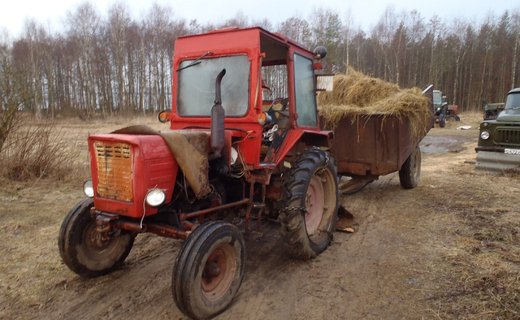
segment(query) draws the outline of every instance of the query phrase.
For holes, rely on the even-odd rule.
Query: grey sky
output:
[[[177,18],[184,18],[188,20],[196,19],[201,23],[211,22],[218,23],[235,16],[239,12],[253,20],[267,19],[276,24],[291,16],[308,17],[313,10],[320,7],[333,10],[345,18],[349,11],[354,24],[362,27],[367,30],[377,23],[382,14],[388,6],[392,5],[397,13],[405,11],[417,10],[424,18],[428,19],[435,14],[450,21],[457,17],[472,21],[480,21],[490,14],[499,15],[506,10],[520,10],[520,4],[514,1],[506,0],[438,0],[434,1],[400,0],[364,0],[360,1],[346,0],[302,0],[292,1],[270,0],[255,1],[239,0],[155,0],[158,4],[171,6]],[[27,18],[34,18],[53,32],[60,30],[67,12],[74,9],[85,0],[4,0],[0,12],[0,29],[5,28],[11,36],[17,36],[23,28],[24,22]],[[105,15],[111,5],[117,2],[126,3],[132,14],[137,19],[151,6],[151,2],[139,0],[90,0],[98,9],[99,15]]]

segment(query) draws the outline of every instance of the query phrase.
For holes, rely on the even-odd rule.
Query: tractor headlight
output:
[[[485,140],[489,139],[490,135],[489,131],[483,130],[485,131],[482,131],[480,135],[481,139]]]
[[[94,190],[92,182],[92,180],[86,180],[83,186],[83,190],[86,196],[90,198],[93,198],[94,196]]]
[[[155,188],[149,190],[145,198],[146,203],[152,207],[156,207],[160,205],[165,202],[166,195],[164,191],[160,189]]]

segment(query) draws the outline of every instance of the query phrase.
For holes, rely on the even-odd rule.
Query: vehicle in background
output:
[[[495,120],[486,120],[481,123],[478,145],[476,149],[477,157],[476,168],[481,169],[502,172],[506,170],[516,169],[520,168],[520,88],[515,88],[508,93],[503,111],[499,112]]]
[[[435,123],[439,123],[439,127],[444,128],[447,120],[452,117],[456,121],[460,121],[460,117],[458,115],[458,105],[449,105],[445,96],[442,91],[438,90],[433,90],[433,111],[435,118]]]
[[[505,107],[505,103],[486,103],[484,107],[484,120],[491,120],[496,119],[498,115]]]

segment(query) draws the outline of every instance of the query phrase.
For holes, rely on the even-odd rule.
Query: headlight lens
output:
[[[484,130],[484,131],[481,132],[480,137],[484,140],[485,140],[489,139],[490,135],[490,133],[489,132]]]
[[[91,180],[86,180],[83,186],[83,190],[86,196],[90,198],[93,198],[94,196],[94,190],[93,185]]]
[[[153,207],[156,207],[162,204],[165,200],[166,195],[165,195],[164,191],[160,189],[155,188],[149,190],[145,198],[147,204]]]

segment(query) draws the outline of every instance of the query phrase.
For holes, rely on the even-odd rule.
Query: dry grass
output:
[[[431,109],[427,98],[423,96],[419,88],[401,89],[395,84],[389,83],[377,78],[371,78],[349,67],[347,74],[334,76],[334,90],[330,92],[323,92],[318,95],[319,112],[327,128],[334,129],[341,119],[346,117],[355,119],[373,114],[382,114],[396,116],[401,119],[405,119],[411,123],[411,136],[418,137],[423,136],[428,131],[431,118]]]
[[[512,182],[510,177],[498,177],[480,172],[467,171],[460,167],[457,171],[461,180],[450,180],[453,184],[448,195],[440,193],[432,195],[429,206],[434,207],[442,214],[452,215],[457,222],[449,226],[439,226],[447,229],[447,234],[454,241],[444,248],[444,256],[445,266],[435,266],[434,271],[439,277],[438,282],[442,287],[430,299],[437,308],[436,314],[441,318],[466,319],[520,319],[520,214],[513,203],[507,200],[507,194],[516,194],[519,190]],[[471,179],[473,186],[458,183]],[[494,186],[503,186],[497,191]],[[453,188],[457,184],[459,188]]]
[[[76,153],[72,146],[64,139],[62,132],[52,124],[45,125],[41,125],[19,128],[12,131],[2,152],[1,157],[3,165],[1,169],[2,175],[13,180],[26,180],[34,178],[43,178],[51,176],[60,179],[68,175],[71,170],[74,157]]]

